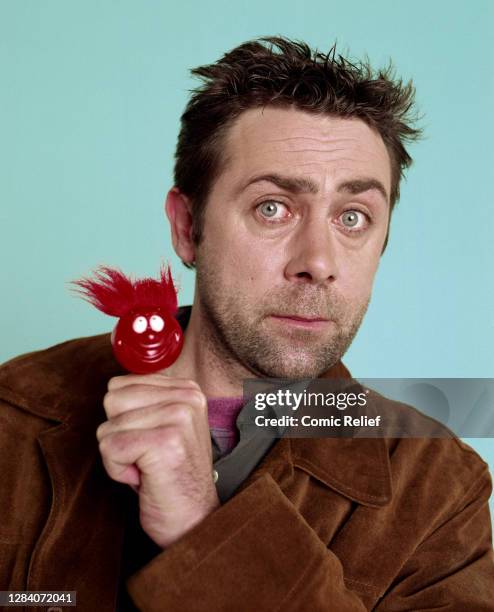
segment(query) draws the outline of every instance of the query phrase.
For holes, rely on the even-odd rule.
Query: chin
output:
[[[312,362],[300,362],[300,360],[295,359],[292,361],[284,361],[284,363],[279,363],[259,364],[258,370],[262,376],[270,378],[317,378],[324,372],[330,368],[333,364],[326,365],[322,365]]]

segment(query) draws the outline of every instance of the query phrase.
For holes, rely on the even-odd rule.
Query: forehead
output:
[[[349,119],[305,112],[301,110],[269,107],[250,109],[241,114],[227,132],[225,146],[225,166],[217,182],[235,183],[259,172],[289,172],[311,176],[322,189],[333,181],[362,176],[379,180],[386,186],[389,194],[391,179],[391,164],[387,149],[380,135],[360,119]]]

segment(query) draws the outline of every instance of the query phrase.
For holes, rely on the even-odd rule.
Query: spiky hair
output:
[[[253,108],[293,108],[320,116],[361,119],[380,134],[390,156],[392,176],[390,197],[391,211],[399,197],[399,185],[404,172],[413,161],[404,145],[418,139],[422,131],[417,125],[414,84],[397,78],[392,64],[380,69],[374,69],[367,59],[360,61],[347,59],[338,53],[334,44],[327,54],[311,48],[307,43],[279,36],[271,36],[245,42],[226,53],[215,63],[194,68],[191,73],[203,82],[193,92],[182,117],[175,157],[174,184],[191,200],[192,238],[197,245],[202,239],[206,203],[215,182],[229,160],[227,141],[228,132],[243,112]],[[196,266],[192,263],[183,262],[188,269]]]
[[[160,280],[149,278],[133,280],[119,270],[106,266],[101,266],[94,272],[94,278],[83,278],[70,283],[76,286],[75,291],[101,311],[111,316],[121,317],[135,308],[162,308],[174,315],[178,309],[177,292],[171,273],[170,268],[163,265],[160,270]]]

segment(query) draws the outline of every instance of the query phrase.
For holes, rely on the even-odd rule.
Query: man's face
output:
[[[233,365],[241,366],[257,376],[282,377],[317,377],[340,359],[356,334],[368,306],[373,282],[387,230],[391,181],[390,159],[381,137],[362,121],[315,115],[297,110],[268,107],[244,112],[228,132],[224,154],[226,161],[225,167],[213,186],[205,208],[203,239],[196,250],[197,292],[196,298],[202,319],[214,349]]]

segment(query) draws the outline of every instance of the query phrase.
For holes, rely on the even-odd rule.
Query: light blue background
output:
[[[15,0],[0,2],[0,165],[1,283],[0,360],[70,338],[110,330],[112,321],[69,293],[66,283],[105,262],[137,275],[155,275],[162,258],[170,260],[182,284],[181,303],[192,303],[194,274],[181,266],[172,249],[161,203],[169,186],[179,117],[192,85],[187,69],[216,59],[224,52],[248,38],[277,34],[303,39],[325,51],[337,40],[341,51],[359,57],[366,53],[376,65],[392,57],[401,76],[414,79],[427,138],[410,150],[417,160],[402,188],[402,197],[392,221],[390,242],[380,268],[367,318],[345,361],[358,377],[494,377],[493,205],[492,198],[494,78],[494,48],[492,44],[494,2],[406,1],[353,2],[266,0],[204,2]],[[494,468],[492,439],[469,441]]]

